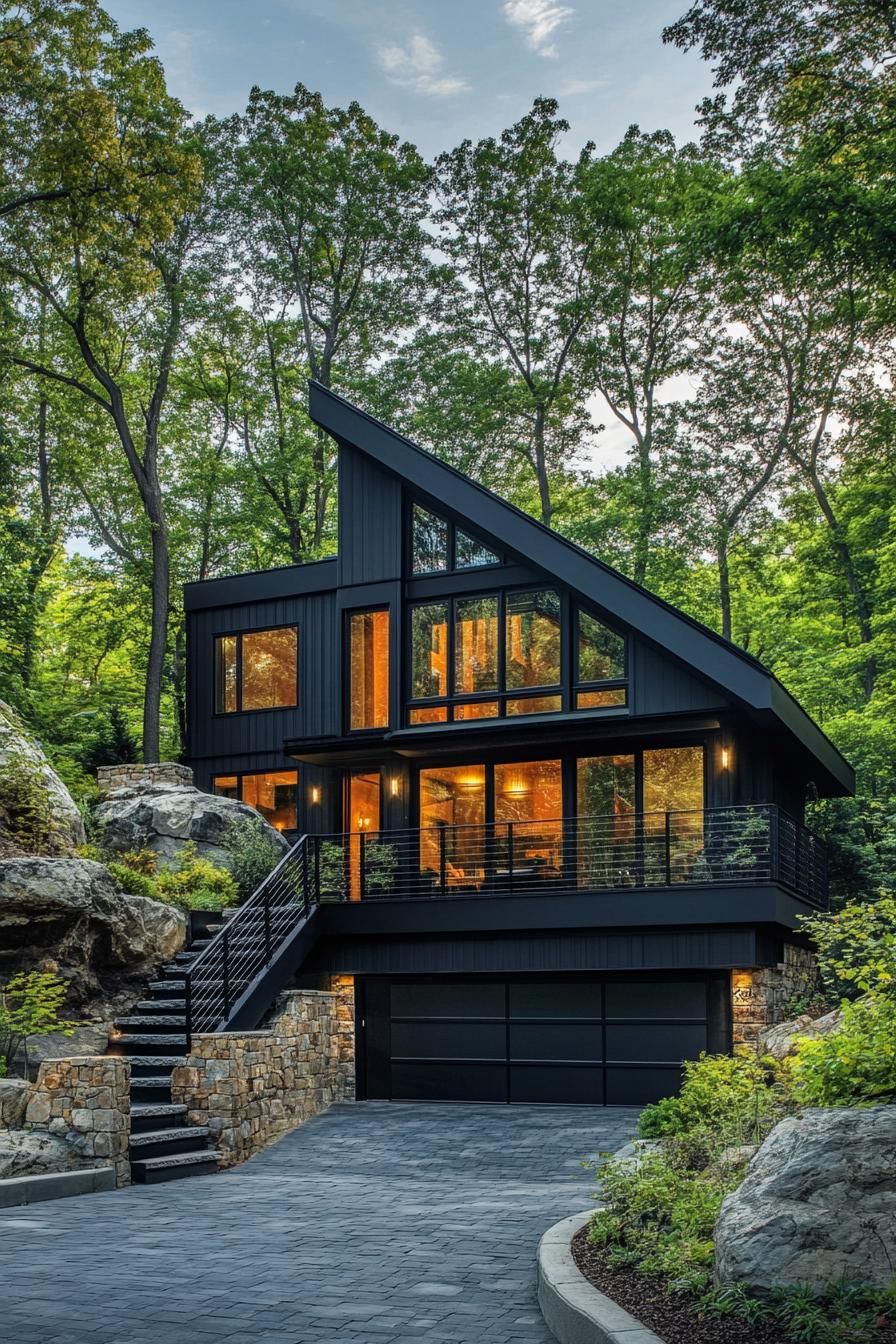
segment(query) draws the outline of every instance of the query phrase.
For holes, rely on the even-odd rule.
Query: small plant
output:
[[[33,1036],[55,1033],[70,1037],[78,1023],[61,1018],[59,1014],[67,992],[67,985],[51,972],[33,972],[14,975],[0,992],[0,1056],[4,1061],[4,1069],[21,1050],[23,1055],[25,1076],[28,1076],[28,1041]]]
[[[106,865],[109,871],[123,891],[129,894],[155,900],[164,899],[159,893],[156,882],[150,877],[128,866],[124,863],[116,860],[111,860]]]
[[[7,1076],[7,1061],[4,1056],[0,1056],[0,1079],[1,1079]]]
[[[323,841],[319,847],[317,863],[319,874],[319,895],[321,900],[345,900],[347,885],[347,850],[342,844],[332,841]]]
[[[271,872],[283,856],[283,850],[259,818],[232,822],[227,831],[224,842],[229,858],[229,866],[237,887],[240,900],[245,899],[254,892]]]
[[[790,1066],[794,1095],[801,1104],[813,1106],[865,1106],[896,1102],[896,1000],[882,995],[871,995],[862,1000],[845,1005],[843,1019],[837,1031],[821,1038],[799,1040],[796,1046],[796,1055]]]
[[[157,873],[157,854],[151,849],[147,847],[138,850],[128,850],[120,854],[120,863],[134,872],[151,877]]]
[[[712,1131],[720,1143],[731,1145],[760,1142],[783,1116],[793,1109],[787,1090],[785,1072],[778,1062],[751,1054],[727,1055],[703,1055],[699,1059],[684,1063],[684,1080],[679,1094],[647,1106],[640,1117],[639,1134],[644,1138],[684,1135],[692,1131]]]
[[[394,887],[394,880],[398,865],[396,845],[379,841],[364,844],[364,887],[367,894],[391,892]]]
[[[14,846],[23,852],[38,854],[57,854],[63,847],[58,830],[54,822],[49,794],[45,786],[39,765],[21,755],[9,757],[0,775],[0,827],[6,831]]]
[[[174,867],[163,871],[154,879],[145,879],[153,882],[156,898],[185,910],[222,910],[237,903],[237,885],[231,873],[197,854],[195,845],[189,842],[179,853]],[[139,878],[143,874],[133,874]]]

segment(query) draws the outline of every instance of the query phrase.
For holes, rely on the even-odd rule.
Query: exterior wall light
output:
[[[729,748],[723,747],[721,751],[721,765],[722,769],[728,769],[730,762],[730,753]]]
[[[316,805],[320,803],[321,799],[321,792],[319,786],[312,786],[310,792],[310,799],[312,804]]]
[[[391,798],[396,799],[400,797],[401,791],[401,781],[399,775],[393,775],[390,779],[390,794]]]

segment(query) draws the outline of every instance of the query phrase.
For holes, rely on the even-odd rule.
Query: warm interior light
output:
[[[520,774],[512,775],[503,791],[506,795],[517,796],[521,796],[527,794],[530,790],[529,785],[525,777]]]
[[[727,747],[723,747],[721,751],[721,765],[723,769],[727,769],[729,767],[730,755],[729,749]]]
[[[320,788],[314,785],[311,789],[311,800],[312,804],[318,804],[320,801]]]
[[[481,787],[483,781],[477,776],[462,776],[457,780],[459,788],[468,789],[477,789]]]

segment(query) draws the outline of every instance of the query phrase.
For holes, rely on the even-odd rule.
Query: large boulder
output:
[[[759,1052],[781,1060],[795,1053],[797,1042],[802,1039],[817,1039],[830,1034],[838,1029],[842,1021],[843,1014],[841,1009],[837,1008],[818,1018],[805,1014],[790,1021],[766,1028],[759,1036]]]
[[[60,1136],[38,1131],[0,1129],[0,1180],[27,1176],[69,1171],[96,1164],[96,1159],[80,1151],[77,1145]]]
[[[187,924],[184,915],[173,907],[148,899],[123,893],[103,864],[80,858],[27,856],[0,860],[0,976],[45,965],[49,961],[71,983],[76,1001],[93,997],[100,989],[103,972],[143,974],[172,957],[185,945]]]
[[[237,800],[205,793],[193,786],[161,784],[115,790],[96,810],[96,819],[101,829],[101,841],[106,847],[119,852],[149,848],[154,852],[160,867],[171,866],[186,844],[192,842],[198,854],[226,867],[230,861],[225,842],[228,830],[234,822],[259,821],[283,854],[290,848],[282,835],[267,824],[255,809]]]
[[[85,842],[85,831],[82,816],[64,783],[49,763],[40,747],[30,738],[13,710],[4,702],[0,700],[0,777],[16,763],[32,771],[47,794],[54,826],[61,850],[69,850]],[[5,827],[0,804],[0,840]]]
[[[844,1279],[886,1288],[892,1281],[896,1255],[896,1105],[867,1109],[813,1109],[780,1122],[759,1149],[741,1186],[724,1200],[715,1230],[717,1283],[737,1282],[758,1296],[789,1285],[807,1285],[815,1290]]]
[[[0,1129],[17,1129],[22,1126],[31,1090],[30,1084],[23,1079],[15,1078],[0,1078]]]

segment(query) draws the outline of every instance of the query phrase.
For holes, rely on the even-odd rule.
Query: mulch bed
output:
[[[642,1275],[630,1269],[609,1269],[601,1251],[587,1240],[587,1225],[576,1234],[571,1244],[573,1258],[581,1273],[598,1289],[669,1344],[788,1344],[776,1326],[751,1325],[736,1317],[717,1319],[708,1316],[701,1310],[698,1297],[682,1292],[670,1293],[664,1280],[656,1276]],[[896,1344],[896,1331],[891,1327],[877,1331],[867,1344]]]

